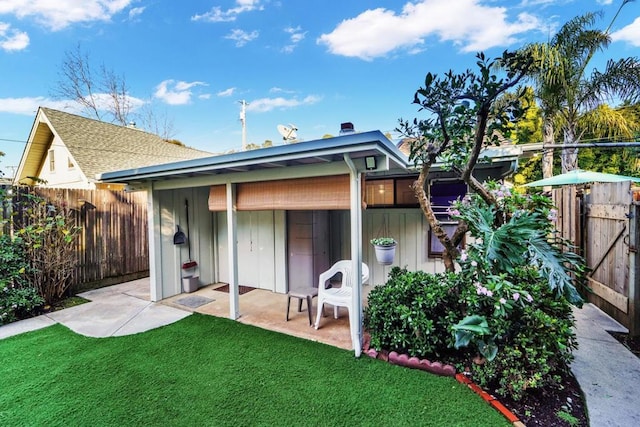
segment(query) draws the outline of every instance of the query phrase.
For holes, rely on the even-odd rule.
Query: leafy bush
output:
[[[421,357],[428,356],[442,356],[454,344],[449,328],[451,324],[461,318],[457,312],[458,305],[455,290],[457,286],[455,274],[432,275],[420,271],[412,272],[393,266],[386,284],[373,288],[368,297],[368,305],[365,309],[365,326],[370,334],[372,347],[393,350]]]
[[[6,285],[2,283],[0,286],[0,325],[16,321],[32,315],[33,311],[44,303],[43,298],[39,296],[36,290],[30,287],[20,288]]]
[[[499,315],[485,311],[480,311],[487,320],[488,327],[493,333],[493,340],[498,353],[492,360],[480,358],[480,364],[472,364],[474,379],[479,385],[492,388],[502,395],[508,395],[516,400],[520,399],[527,390],[558,386],[559,374],[566,373],[569,364],[573,358],[572,351],[578,345],[572,328],[574,321],[571,306],[565,298],[560,298],[550,289],[545,281],[529,276],[529,282],[520,282],[520,286],[526,289],[526,297],[520,296],[517,300],[523,299],[525,304],[516,304],[511,297],[512,308]],[[496,294],[498,300],[505,298]]]
[[[27,284],[26,274],[29,270],[29,264],[27,258],[23,240],[19,238],[13,239],[8,235],[4,234],[0,236],[0,286],[5,285],[14,285],[21,287]]]
[[[555,236],[553,205],[546,197],[513,195],[505,188],[491,182],[488,187],[498,202],[490,206],[479,197],[471,196],[455,203],[450,210],[450,215],[468,224],[473,241],[457,260],[460,268],[456,273],[433,275],[394,268],[386,284],[371,291],[365,315],[365,323],[371,336],[371,344],[374,348],[398,351],[421,357],[441,357],[457,350],[457,367],[472,370],[476,383],[496,389],[498,393],[520,399],[528,390],[556,386],[561,374],[567,370],[576,342],[572,327],[574,321],[570,305],[582,303],[575,287],[585,270],[583,259],[567,250],[566,243]]]
[[[27,280],[31,287],[35,288],[49,305],[63,297],[71,283],[71,276],[74,270],[77,259],[75,244],[81,230],[76,224],[76,219],[72,210],[60,203],[45,200],[34,192],[28,190],[22,194],[23,197],[18,206],[22,213],[23,220],[17,231],[17,235],[22,239],[30,268],[27,273]]]

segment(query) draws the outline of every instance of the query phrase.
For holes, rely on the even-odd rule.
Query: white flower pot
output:
[[[382,246],[374,245],[375,252],[378,263],[382,265],[390,265],[393,263],[395,255],[396,245],[388,246]]]

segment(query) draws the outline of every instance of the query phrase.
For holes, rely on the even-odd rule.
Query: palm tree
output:
[[[562,135],[563,144],[567,146],[562,152],[562,172],[566,172],[577,168],[577,144],[590,126],[585,124],[591,112],[608,101],[615,102],[621,100],[636,103],[640,97],[640,63],[637,58],[623,58],[616,61],[609,59],[603,71],[594,70],[588,76],[586,70],[595,53],[606,49],[610,42],[609,30],[613,21],[605,31],[592,28],[600,13],[587,13],[568,21],[548,43],[534,44],[524,48],[537,60],[538,68],[533,77],[536,94],[540,102],[544,117],[543,130],[543,144],[552,144],[557,128]],[[552,175],[552,152],[548,152],[543,162],[543,176],[547,177]],[[626,135],[627,126],[613,127],[613,133],[618,136]],[[623,6],[632,0],[624,0],[614,18],[615,20]],[[613,109],[598,109],[603,114]],[[602,120],[615,124],[616,120]]]

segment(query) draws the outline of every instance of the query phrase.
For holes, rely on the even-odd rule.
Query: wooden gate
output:
[[[560,211],[559,217],[563,218],[559,225],[565,237],[578,236],[574,241],[581,249],[590,270],[588,274],[588,285],[591,290],[587,299],[613,317],[629,329],[632,335],[640,335],[640,261],[638,252],[639,240],[640,203],[633,201],[632,187],[628,181],[618,183],[598,183],[591,186],[590,193],[583,196],[584,210],[582,218],[573,224],[564,220],[564,216],[573,217],[577,213],[557,202],[573,197],[577,200],[581,199],[575,191],[575,187],[569,187],[554,191],[554,198]]]

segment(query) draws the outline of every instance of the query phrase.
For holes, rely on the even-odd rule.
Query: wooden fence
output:
[[[68,207],[73,210],[77,223],[82,229],[80,236],[77,240],[77,264],[72,277],[72,289],[76,291],[100,287],[148,276],[149,264],[146,192],[127,193],[123,191],[44,188],[35,188],[35,193],[54,204]],[[14,206],[21,196],[21,192],[17,191],[14,196]],[[20,214],[17,210],[14,214],[19,224]]]
[[[629,182],[593,184],[588,193],[584,194],[573,186],[555,190],[553,194],[554,201],[559,210],[559,228],[564,236],[574,242],[585,259],[590,271],[587,278],[589,290],[588,301],[593,303],[627,327],[633,336],[640,336],[640,254],[638,250],[640,243],[640,203],[634,200],[634,194]]]

